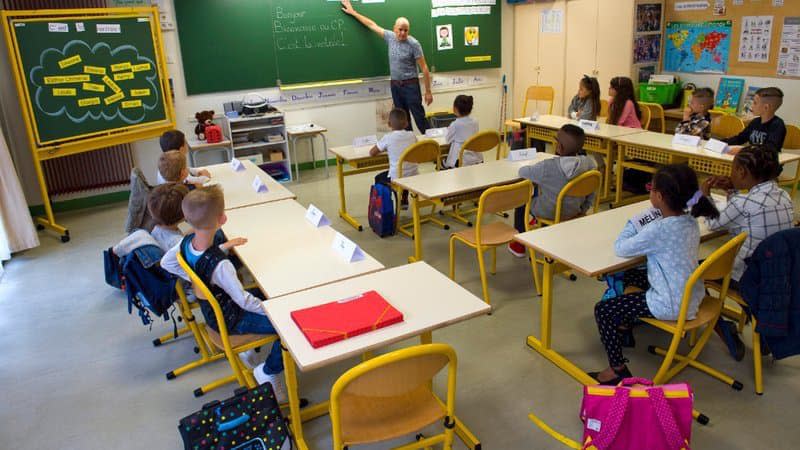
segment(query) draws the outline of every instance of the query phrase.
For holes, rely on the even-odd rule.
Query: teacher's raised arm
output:
[[[411,115],[421,134],[425,132],[428,126],[424,108],[422,102],[423,98],[419,80],[419,69],[422,70],[425,89],[425,104],[430,105],[433,100],[431,89],[431,79],[420,42],[409,34],[410,24],[406,18],[402,17],[397,18],[392,31],[383,29],[372,20],[356,11],[349,0],[341,0],[342,10],[347,14],[352,16],[363,25],[382,37],[388,46],[392,98],[395,107],[405,110],[409,117],[409,122],[408,130],[411,130]]]

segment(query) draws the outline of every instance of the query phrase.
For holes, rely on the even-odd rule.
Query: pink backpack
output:
[[[584,424],[584,433],[583,444],[570,440],[552,429],[531,413],[529,417],[533,422],[549,434],[569,447],[581,450],[632,450],[637,449],[660,450],[690,450],[690,444],[693,403],[693,394],[689,385],[685,383],[656,386],[649,380],[638,378],[627,378],[618,386],[605,386],[599,385],[585,386],[580,416]]]

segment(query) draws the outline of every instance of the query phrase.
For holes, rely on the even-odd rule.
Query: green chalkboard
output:
[[[339,2],[322,0],[174,0],[187,91],[189,95],[213,92],[254,89],[284,84],[385,76],[389,74],[387,48],[381,38],[341,11]],[[429,66],[436,71],[464,70],[472,68],[501,67],[500,48],[501,22],[500,5],[490,6],[491,15],[453,16],[431,19],[432,0],[388,0],[380,3],[355,3],[358,10],[386,29],[391,29],[397,16],[406,16],[411,24],[411,34],[421,43]],[[434,23],[453,23],[455,29],[461,28],[461,42],[455,42],[453,49],[437,51]],[[481,40],[477,47],[466,47],[463,40],[463,26],[476,26],[480,28]],[[467,62],[466,57],[481,57],[479,62]]]
[[[165,97],[166,90],[161,75],[160,59],[153,31],[152,17],[147,14],[114,15],[81,17],[11,19],[10,23],[20,72],[28,102],[37,145],[42,146],[55,143],[170,122]]]

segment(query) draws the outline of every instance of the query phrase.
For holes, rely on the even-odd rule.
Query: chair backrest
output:
[[[639,103],[640,107],[641,115],[640,121],[643,129],[648,131],[651,119],[651,113],[650,108],[645,105],[642,105],[642,103]]]
[[[660,128],[653,131],[665,132],[665,118],[663,106],[657,103],[643,102],[639,102],[640,107],[649,109],[650,115],[650,125],[652,125],[652,121],[656,120],[659,121]],[[643,128],[646,128],[643,124]]]
[[[500,149],[501,138],[499,133],[494,130],[487,130],[485,131],[481,131],[471,136],[465,141],[460,150],[458,159],[459,167],[463,167],[463,155],[466,150],[472,151],[478,153],[484,153],[496,148],[496,159],[499,160],[501,148]]]
[[[800,149],[800,127],[793,125],[786,125],[786,129],[787,133],[783,145],[783,149],[797,150]]]
[[[720,114],[718,115],[712,116],[711,129],[712,136],[723,139],[732,137],[744,130],[745,126],[742,120],[734,115],[726,114]]]
[[[330,414],[335,448],[341,448],[343,433],[342,426],[343,422],[342,418],[351,415],[362,415],[368,413],[368,407],[353,411],[342,409],[342,399],[350,396],[359,398],[359,405],[365,405],[372,398],[377,399],[381,398],[400,397],[413,393],[421,388],[427,388],[436,374],[448,367],[447,415],[453,416],[455,397],[455,388],[457,369],[457,357],[454,349],[446,344],[436,343],[415,346],[394,351],[365,361],[344,373],[332,386],[330,398]]]
[[[599,117],[608,117],[609,111],[609,104],[607,100],[601,98],[600,103],[600,108]]]
[[[216,319],[218,330],[226,354],[229,358],[234,358],[232,347],[229,339],[229,335],[222,310],[216,299],[207,286],[187,263],[179,250],[176,254],[179,265],[189,277],[192,283],[195,294],[198,300],[208,302],[212,309]]]
[[[481,230],[484,215],[491,215],[501,212],[510,210],[521,206],[525,206],[525,217],[528,217],[530,210],[530,203],[533,193],[533,184],[528,180],[524,180],[511,184],[492,187],[483,192],[479,200],[478,209],[475,225],[475,232],[477,244],[480,245],[481,239]]]
[[[596,213],[599,206],[599,193],[602,183],[602,174],[596,170],[590,170],[573,179],[564,186],[559,193],[556,203],[556,209],[554,219],[554,224],[571,218],[561,218],[563,202],[565,197],[573,197],[586,198],[594,192],[595,196],[592,209],[592,213]]]
[[[435,165],[438,170],[439,166],[440,145],[434,140],[430,139],[426,139],[417,142],[406,148],[406,150],[402,153],[398,162],[398,177],[403,177],[403,166],[405,162],[418,164],[422,163],[431,162]]]
[[[547,114],[552,114],[553,105],[555,96],[555,92],[552,86],[538,86],[534,85],[527,88],[523,105],[522,116],[528,116],[528,101],[544,101],[549,103]]]

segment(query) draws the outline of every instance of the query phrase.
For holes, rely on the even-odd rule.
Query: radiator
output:
[[[128,185],[134,162],[131,148],[129,144],[123,144],[59,158],[42,161],[42,166],[50,195],[61,195],[102,188]],[[106,0],[2,0],[3,8],[9,10],[26,10],[106,7]]]

